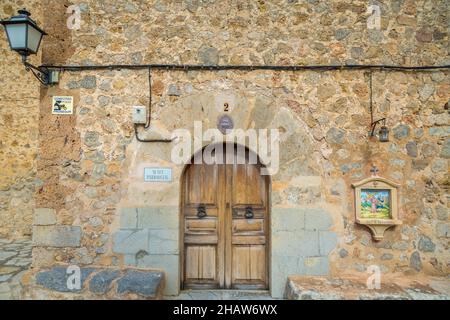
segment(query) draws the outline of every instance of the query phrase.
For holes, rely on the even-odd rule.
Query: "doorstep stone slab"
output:
[[[328,300],[332,299],[349,300],[403,300],[428,299],[449,300],[450,296],[445,293],[436,291],[425,283],[420,283],[414,278],[409,279],[403,276],[400,282],[393,278],[389,278],[382,281],[379,289],[369,289],[366,284],[367,279],[363,278],[348,277],[342,278],[317,277],[311,276],[289,276],[286,288],[286,298],[292,300]]]
[[[104,270],[94,275],[89,284],[89,290],[94,293],[99,294],[106,294],[107,292],[111,287],[113,280],[117,279],[121,274],[122,273],[118,270]]]
[[[165,284],[164,295],[177,295],[179,292],[179,285],[180,281],[179,276],[179,259],[180,259],[179,255],[146,255],[136,261],[137,267],[139,268],[160,269],[164,271],[165,275]]]
[[[68,283],[69,277],[74,274],[72,272],[68,273],[68,266],[56,266],[49,270],[38,272],[36,275],[36,284],[46,288],[52,290],[60,292],[80,292],[85,282],[87,277],[96,269],[92,268],[81,268],[80,273],[81,277],[80,282],[81,287],[77,288],[69,289]]]
[[[91,267],[80,268],[81,279],[80,284],[80,288],[69,289],[67,284],[69,277],[74,275],[74,273],[67,274],[68,266],[55,266],[48,270],[41,270],[36,273],[34,278],[36,287],[49,290],[51,298],[51,292],[67,294],[71,297],[70,294],[82,294],[86,298],[95,298],[130,299],[134,298],[155,299],[162,297],[165,280],[164,272],[157,270],[147,270],[132,268],[111,268]],[[55,296],[60,298],[62,296]]]
[[[124,276],[117,281],[117,294],[134,293],[146,297],[152,298],[156,298],[162,284],[163,276],[163,272],[149,272],[133,270],[127,270]]]

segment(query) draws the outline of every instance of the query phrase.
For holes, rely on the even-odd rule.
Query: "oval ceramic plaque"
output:
[[[218,120],[217,126],[220,131],[224,134],[226,134],[233,129],[234,125],[232,118],[227,115],[222,115]]]

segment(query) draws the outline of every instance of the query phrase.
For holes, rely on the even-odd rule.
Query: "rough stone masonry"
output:
[[[271,178],[270,292],[273,297],[285,297],[288,276],[367,277],[368,266],[378,265],[384,275],[396,278],[414,277],[427,284],[429,277],[448,278],[450,265],[448,200],[450,144],[449,109],[450,75],[448,70],[424,72],[376,71],[372,73],[374,118],[386,117],[391,139],[386,144],[367,137],[370,123],[368,74],[364,71],[152,71],[152,126],[149,135],[165,136],[177,128],[192,130],[194,120],[202,120],[204,128],[214,128],[220,112],[214,106],[224,95],[233,98],[237,106],[230,114],[237,128],[275,128],[281,131],[279,172]],[[131,106],[148,104],[148,75],[146,70],[118,70],[63,72],[57,86],[41,86],[22,67],[19,56],[9,50],[4,32],[0,36],[0,63],[7,77],[0,78],[0,235],[6,242],[33,237],[32,268],[21,277],[18,297],[44,298],[81,297],[110,298],[121,296],[147,298],[178,296],[180,287],[179,202],[183,167],[170,162],[171,144],[141,143],[136,140],[131,117]],[[30,60],[36,64],[73,65],[157,63],[286,65],[351,64],[449,65],[448,2],[444,0],[401,0],[373,2],[381,8],[380,29],[368,29],[367,1],[334,0],[330,1],[237,1],[233,0],[185,1],[24,0],[4,0],[0,6],[0,18],[7,18],[24,6],[31,10],[33,18],[50,34],[42,42],[41,53]],[[352,183],[370,175],[370,167],[376,164],[382,176],[399,183],[399,215],[404,224],[387,230],[383,241],[374,242],[368,229],[355,223]],[[69,265],[79,265],[86,279],[80,292],[65,292],[53,278]],[[152,184],[143,182],[143,167],[170,167],[173,171],[173,183]],[[51,115],[51,96],[74,96],[74,115]],[[66,7],[73,4],[81,9],[81,29],[68,29]],[[148,279],[149,288],[135,287],[141,277]],[[11,262],[18,273],[26,261]],[[26,250],[18,249],[17,258],[27,258]],[[4,261],[10,261],[8,250],[2,250]],[[0,274],[5,279],[13,272]]]

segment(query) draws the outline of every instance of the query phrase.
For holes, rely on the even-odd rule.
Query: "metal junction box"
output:
[[[145,106],[133,106],[132,116],[132,120],[134,124],[146,124],[147,122],[147,110]]]

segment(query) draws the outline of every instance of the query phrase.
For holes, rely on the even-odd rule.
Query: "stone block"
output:
[[[319,254],[323,256],[326,256],[336,247],[337,243],[337,235],[335,232],[327,231],[319,231]]]
[[[150,229],[149,232],[149,251],[148,249],[149,254],[178,254],[179,252],[178,229]]]
[[[73,272],[67,273],[67,267],[58,266],[46,271],[41,271],[36,274],[36,284],[44,287],[48,289],[57,291],[62,292],[78,292],[82,290],[87,277],[96,270],[93,268],[81,268],[80,271],[80,288],[69,289],[67,281],[68,281],[69,276],[73,275]]]
[[[81,228],[77,226],[55,225],[57,226],[33,226],[33,244],[36,246],[63,247],[79,247],[81,242]]]
[[[137,265],[137,261],[136,256],[135,254],[124,254],[124,264],[128,266],[135,266]]]
[[[179,221],[179,211],[178,207],[174,206],[163,206],[159,207],[150,207],[138,208],[138,228],[162,229],[167,228],[174,229],[178,229]]]
[[[422,267],[422,264],[420,254],[418,251],[414,251],[411,256],[410,259],[410,267],[418,272],[421,271]]]
[[[328,212],[321,209],[307,209],[305,213],[305,229],[308,230],[327,230],[332,226],[333,222],[331,215]]]
[[[426,252],[434,252],[436,246],[430,238],[424,235],[421,235],[420,238],[418,245],[418,247],[419,251]]]
[[[446,137],[450,135],[450,126],[443,126],[441,127],[433,127],[429,128],[429,134],[433,136],[444,137]]]
[[[285,294],[285,288],[287,281],[288,276],[293,275],[303,274],[304,272],[303,265],[299,264],[300,258],[295,256],[282,256],[274,253],[272,257],[271,280],[271,293],[272,297],[277,298],[284,298]]]
[[[317,231],[310,231],[300,230],[295,232],[290,232],[282,231],[274,233],[272,237],[272,249],[274,253],[278,252],[278,253],[282,252],[282,255],[289,256],[303,256],[301,257],[319,255],[319,239]]]
[[[89,290],[94,293],[99,294],[106,294],[109,290],[111,286],[113,280],[117,279],[120,275],[121,274],[119,270],[104,270],[94,275],[89,283]]]
[[[329,143],[333,144],[337,144],[339,145],[345,142],[346,131],[340,128],[333,127],[329,129],[326,134],[326,139]]]
[[[124,276],[120,278],[117,282],[117,293],[122,294],[131,293],[140,295],[149,298],[156,298],[161,289],[163,285],[164,274],[162,272],[154,271],[127,270],[126,270]]]
[[[219,60],[219,53],[218,49],[215,48],[210,46],[204,45],[199,49],[198,54],[198,58],[202,64],[207,65],[214,65],[218,64]]]
[[[450,139],[446,139],[444,143],[443,144],[442,149],[440,155],[442,157],[447,159],[450,158]]]
[[[36,225],[52,225],[56,224],[56,216],[55,211],[54,209],[46,208],[36,208],[34,212],[34,219],[33,224]]]
[[[304,228],[304,211],[300,209],[292,208],[274,208],[272,211],[272,232],[283,231],[293,231],[300,230]]]
[[[0,263],[5,261],[17,255],[19,253],[12,251],[0,251]]]
[[[395,139],[401,139],[409,136],[410,132],[410,130],[409,126],[402,124],[399,125],[393,128],[393,131]]]
[[[289,300],[339,300],[343,299],[343,293],[339,292],[339,287],[336,291],[336,286],[330,286],[325,290],[321,289],[324,287],[315,288],[314,285],[318,283],[321,279],[315,277],[311,279],[304,277],[300,277],[290,277],[286,286],[286,298]]]
[[[312,257],[300,258],[300,263],[303,264],[303,268],[305,276],[306,275],[328,275],[329,273],[329,261],[327,257],[318,256],[316,257]]]
[[[88,89],[92,89],[96,87],[96,77],[94,76],[85,76],[85,77],[81,79],[80,83],[80,87],[83,88]]]
[[[442,238],[449,238],[450,236],[450,231],[449,224],[440,222],[436,224],[436,233],[437,237]]]
[[[179,255],[146,255],[137,261],[137,267],[141,268],[145,268],[160,269],[164,271],[165,275],[165,284],[164,295],[177,295],[179,291]]]
[[[136,229],[137,227],[138,213],[137,208],[121,208],[120,211],[120,228],[123,229]]]
[[[115,253],[135,254],[141,251],[147,251],[149,246],[149,235],[148,230],[144,229],[144,230],[137,229],[133,230],[121,230],[117,231],[114,235],[114,242],[113,249]]]

